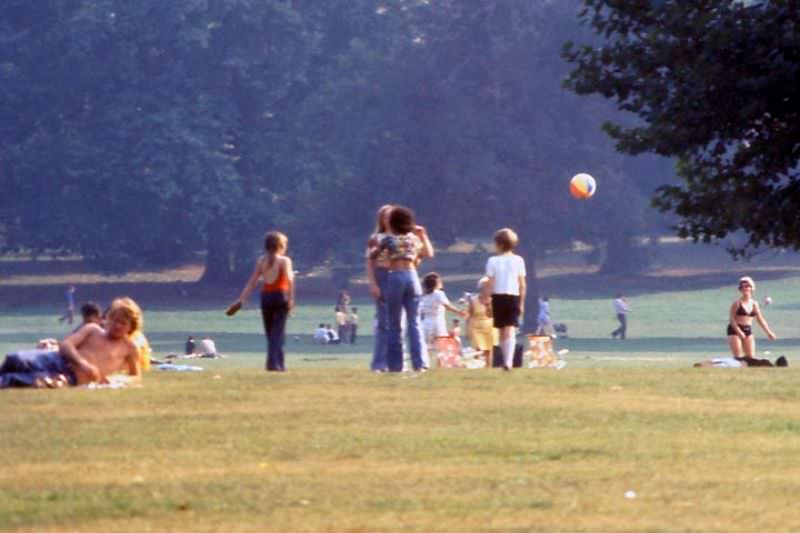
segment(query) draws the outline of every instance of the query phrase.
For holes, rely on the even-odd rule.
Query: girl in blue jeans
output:
[[[285,371],[284,354],[285,328],[287,319],[294,306],[294,278],[292,260],[285,255],[288,245],[288,238],[280,232],[270,232],[266,234],[264,243],[265,254],[258,259],[253,272],[238,300],[231,305],[226,312],[229,316],[234,314],[239,310],[255,288],[260,278],[264,282],[261,293],[261,307],[263,324],[267,341],[267,352],[266,371]]]
[[[371,250],[370,259],[375,260],[385,251],[388,256],[389,264],[385,292],[382,296],[386,304],[387,364],[389,372],[401,372],[403,367],[402,326],[403,310],[406,314],[409,341],[413,370],[418,371],[427,369],[423,357],[424,349],[418,310],[420,297],[422,292],[416,269],[419,258],[433,256],[433,248],[424,227],[416,225],[413,212],[406,207],[396,206],[391,209],[389,215],[389,234],[382,237],[379,243]]]
[[[370,367],[373,372],[384,372],[388,370],[387,355],[387,311],[385,297],[387,287],[388,273],[391,265],[388,250],[384,249],[373,259],[370,254],[389,233],[389,216],[393,205],[384,205],[378,211],[375,231],[370,237],[367,244],[367,260],[366,269],[370,287],[370,293],[375,300],[375,313],[376,321],[373,356]]]

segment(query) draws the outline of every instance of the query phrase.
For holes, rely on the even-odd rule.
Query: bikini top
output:
[[[755,317],[756,314],[755,303],[753,303],[753,306],[750,312],[747,312],[742,303],[740,301],[736,312],[737,317],[738,316],[746,316]]]

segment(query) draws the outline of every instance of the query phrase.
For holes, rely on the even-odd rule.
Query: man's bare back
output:
[[[61,354],[70,362],[77,379],[77,384],[106,381],[106,376],[117,371],[126,371],[131,376],[140,376],[139,357],[138,350],[133,342],[128,338],[129,328],[128,322],[123,319],[111,316],[106,330],[95,324],[88,324],[69,336],[60,343]]]

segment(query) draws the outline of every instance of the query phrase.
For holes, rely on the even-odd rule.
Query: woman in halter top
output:
[[[294,273],[291,259],[285,255],[288,247],[288,238],[280,232],[267,232],[264,242],[265,254],[258,259],[254,269],[238,300],[231,305],[225,313],[231,316],[236,313],[247,300],[261,279],[263,283],[261,293],[261,308],[263,325],[267,342],[267,352],[266,371],[285,371],[284,355],[285,329],[288,316],[294,306]]]
[[[419,258],[433,257],[433,249],[424,227],[416,225],[413,212],[406,207],[396,206],[391,209],[389,216],[389,234],[383,237],[377,245],[370,250],[369,258],[376,261],[383,253],[388,253],[389,267],[387,277],[385,293],[381,296],[386,303],[387,323],[387,366],[389,372],[400,372],[403,368],[402,326],[402,317],[405,310],[413,370],[424,371],[427,367],[418,310],[421,288],[416,269]]]
[[[752,333],[752,322],[754,317],[769,339],[774,341],[777,337],[771,330],[763,316],[757,303],[753,297],[755,286],[754,280],[747,275],[739,279],[739,289],[741,296],[731,304],[729,312],[729,323],[727,327],[727,337],[732,355],[737,358],[745,356],[750,357],[755,357],[755,338]]]

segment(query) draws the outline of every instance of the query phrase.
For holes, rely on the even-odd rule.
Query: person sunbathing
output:
[[[57,351],[31,350],[8,354],[0,368],[0,388],[17,386],[40,387],[58,387],[66,385],[82,385],[90,383],[108,383],[108,375],[122,370],[133,376],[140,377],[139,351],[129,337],[130,333],[136,330],[141,320],[141,311],[133,300],[127,299],[124,303],[114,302],[108,314],[105,329],[96,324],[87,324],[60,342]]]
[[[774,364],[768,360],[746,356],[747,357],[735,357],[713,358],[692,365],[697,368],[735,368],[758,367],[788,367],[788,361],[785,356],[781,356],[776,359]]]

